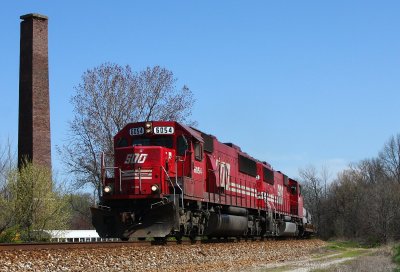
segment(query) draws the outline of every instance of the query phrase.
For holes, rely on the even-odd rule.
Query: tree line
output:
[[[326,169],[319,171],[313,166],[300,170],[300,177],[303,183],[304,204],[312,213],[314,217],[314,222],[318,227],[318,233],[323,239],[336,238],[354,239],[370,244],[389,242],[400,238],[400,133],[389,138],[381,150],[374,158],[366,159],[351,165],[346,169],[338,174],[336,178],[330,183],[326,184],[327,180]]]

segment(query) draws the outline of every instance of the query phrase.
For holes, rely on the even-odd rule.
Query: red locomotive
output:
[[[179,239],[184,235],[193,239],[197,236],[221,237],[305,236],[314,232],[311,217],[303,207],[303,198],[301,192],[301,185],[295,180],[278,171],[274,171],[268,163],[257,160],[245,153],[236,145],[229,143],[221,143],[213,136],[176,122],[156,121],[148,122],[130,123],[114,136],[114,155],[111,159],[103,156],[102,163],[103,194],[100,204],[91,208],[93,224],[101,237],[118,237],[124,240],[134,237],[142,238],[147,237],[159,238],[173,236]],[[112,163],[112,167],[106,166],[106,162]]]

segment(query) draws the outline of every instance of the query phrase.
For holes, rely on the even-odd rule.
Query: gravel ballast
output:
[[[310,254],[312,250],[324,246],[325,242],[315,239],[309,240],[294,240],[251,242],[202,244],[186,245],[148,246],[110,248],[80,249],[53,249],[0,251],[0,271],[129,271],[246,271],[269,263],[291,261],[300,259]]]

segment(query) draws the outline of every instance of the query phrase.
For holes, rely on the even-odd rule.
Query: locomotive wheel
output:
[[[193,227],[189,234],[189,238],[191,242],[192,243],[196,243],[197,231],[197,227]]]
[[[181,232],[176,232],[174,236],[178,244],[181,244],[182,242],[182,238],[183,236]]]
[[[167,238],[165,237],[154,237],[154,244],[161,245],[163,245],[167,243]]]
[[[196,243],[197,240],[196,239],[197,235],[192,232],[192,233],[189,234],[189,238],[192,244]]]

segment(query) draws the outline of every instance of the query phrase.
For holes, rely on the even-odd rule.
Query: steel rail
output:
[[[0,243],[0,251],[27,250],[56,249],[82,249],[109,248],[128,247],[151,246],[161,246],[184,245],[193,245],[199,243],[203,244],[218,243],[238,243],[261,242],[265,242],[273,240],[296,240],[298,239],[289,237],[277,239],[279,237],[269,237],[264,239],[256,238],[244,238],[240,239],[232,238],[218,238],[199,240],[193,240],[195,241],[185,239],[180,241],[170,240],[139,241],[114,241],[92,242],[54,242],[32,243]]]
[[[111,242],[55,242],[33,243],[12,243],[6,244],[4,243],[0,244],[0,251],[7,250],[25,250],[48,249],[59,249],[82,248],[100,248],[104,247],[109,248],[116,247],[120,247],[127,246],[125,247],[137,246],[141,246],[150,245],[150,242],[145,243],[142,241],[130,241],[126,242],[120,241],[116,242],[115,241]]]

